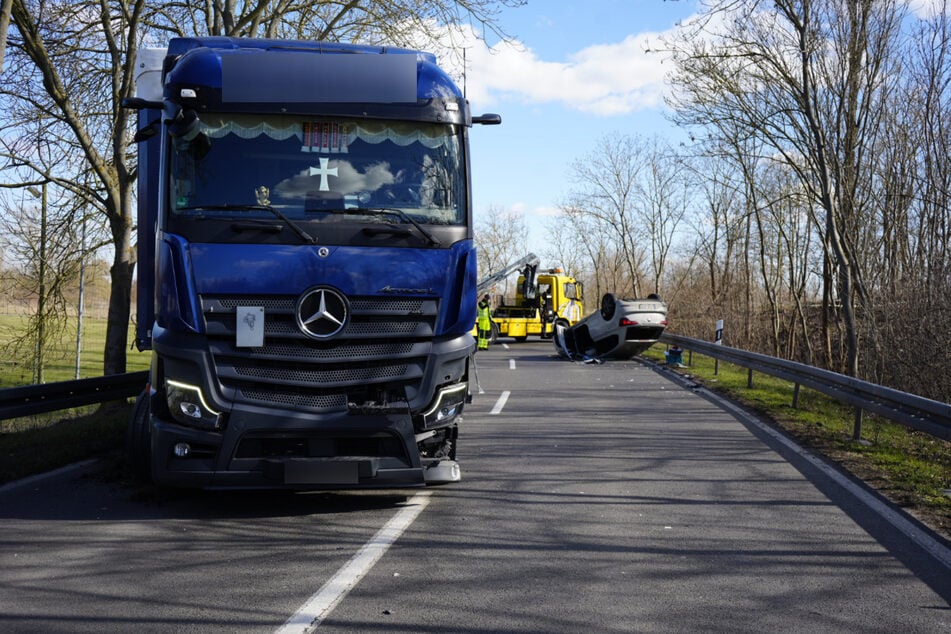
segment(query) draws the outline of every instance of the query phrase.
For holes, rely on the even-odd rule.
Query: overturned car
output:
[[[560,355],[572,359],[628,359],[647,349],[657,341],[667,326],[667,306],[657,295],[652,294],[642,299],[621,299],[608,292],[602,299],[600,310],[588,316],[569,328],[561,323],[555,323],[554,344]]]

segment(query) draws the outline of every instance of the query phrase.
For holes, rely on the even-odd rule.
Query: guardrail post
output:
[[[748,377],[747,384],[748,388],[752,388],[753,386],[753,371],[750,367],[750,369],[748,369]]]
[[[798,409],[798,405],[800,390],[800,384],[797,382],[794,386],[793,398],[792,402],[792,406],[794,409]]]
[[[859,407],[855,407],[855,414],[852,441],[859,441],[861,438],[861,432],[863,417],[863,410]]]

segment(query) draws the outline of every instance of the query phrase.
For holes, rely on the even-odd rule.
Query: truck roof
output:
[[[170,39],[164,63],[164,86],[166,98],[179,95],[184,88],[194,90],[203,109],[255,109],[292,111],[316,104],[401,104],[414,106],[423,101],[451,102],[459,105],[446,109],[459,113],[445,120],[458,119],[464,104],[464,97],[456,84],[437,64],[434,54],[409,49],[311,41],[210,37]]]
[[[405,54],[409,54],[425,58],[430,63],[436,64],[436,57],[431,53],[417,50],[395,47],[362,45],[336,42],[256,38],[244,38],[213,36],[205,37],[186,37],[174,38],[169,41],[168,54],[175,56],[181,55],[190,49],[203,47],[224,50],[228,49],[303,50],[312,52],[333,53]]]

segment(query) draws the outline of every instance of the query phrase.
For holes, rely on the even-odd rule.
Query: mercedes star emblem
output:
[[[338,333],[345,327],[348,317],[348,305],[344,296],[335,290],[325,287],[318,287],[309,290],[300,297],[297,304],[297,323],[304,334],[312,338],[323,339],[331,337]]]

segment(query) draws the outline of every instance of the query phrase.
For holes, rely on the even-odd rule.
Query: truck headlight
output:
[[[177,381],[166,379],[165,384],[166,401],[172,417],[178,422],[184,425],[206,429],[215,430],[219,428],[220,420],[220,413],[213,410],[204,399],[201,389],[197,386]]]
[[[468,384],[464,383],[458,383],[447,387],[440,388],[432,406],[421,414],[425,428],[437,427],[448,422],[460,414],[466,399]]]

